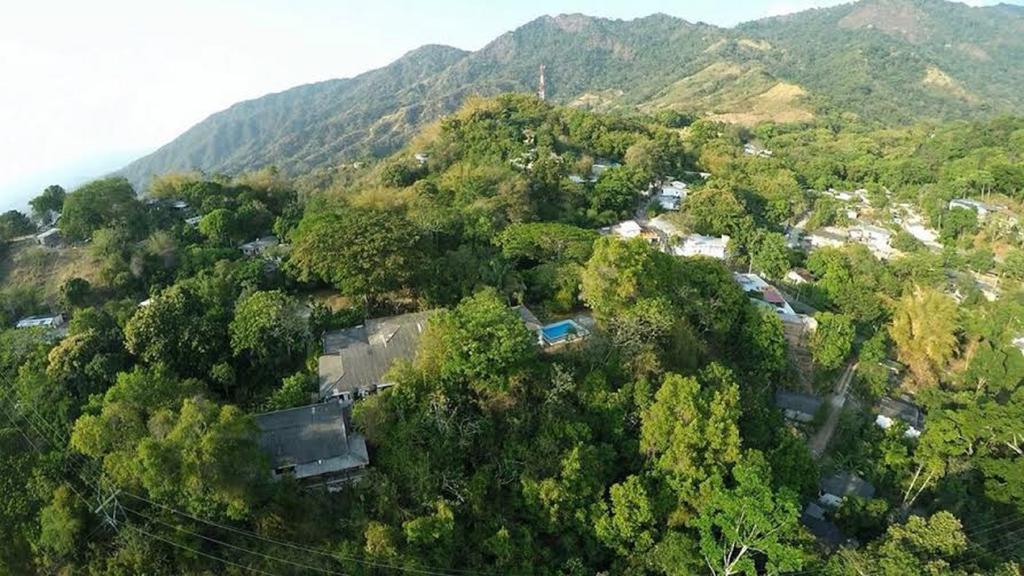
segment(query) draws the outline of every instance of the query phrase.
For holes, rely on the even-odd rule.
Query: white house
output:
[[[673,181],[668,185],[662,186],[661,190],[656,199],[663,209],[671,211],[678,210],[681,203],[687,197],[688,191],[688,186],[684,183],[680,181]]]
[[[948,205],[949,210],[958,209],[966,209],[975,211],[980,220],[984,220],[989,214],[998,210],[998,207],[971,199],[962,198],[951,200]]]
[[[804,284],[813,283],[815,280],[812,274],[807,270],[803,268],[793,268],[787,272],[785,279],[795,284]]]
[[[1012,344],[1020,350],[1023,355],[1024,353],[1024,336],[1020,336],[1012,340]]]
[[[642,235],[643,231],[642,227],[634,220],[626,220],[615,225],[611,228],[611,232],[617,236],[624,239],[631,239],[640,237]]]
[[[28,328],[41,327],[54,329],[59,328],[64,325],[65,319],[63,313],[59,313],[55,315],[40,315],[23,318],[16,323],[16,328],[21,329]]]
[[[849,239],[849,234],[845,230],[833,227],[826,227],[810,233],[805,236],[805,241],[810,249],[817,249],[827,247],[840,247],[846,244]]]
[[[239,248],[247,257],[251,257],[263,254],[268,249],[278,246],[279,242],[277,236],[266,236],[241,245]]]
[[[59,246],[62,240],[59,228],[51,228],[37,235],[36,236],[36,240],[41,246],[50,247],[54,247]]]
[[[197,226],[202,219],[202,216],[193,216],[195,217],[186,218],[184,221],[187,225],[193,227]]]
[[[891,244],[893,232],[887,229],[877,226],[865,223],[861,223],[849,229],[849,236],[851,240],[862,244],[868,247],[875,255],[883,258],[891,255],[893,251]]]
[[[731,238],[726,235],[719,237],[704,236],[699,234],[693,234],[684,237],[682,242],[676,251],[677,255],[689,257],[698,256],[704,256],[724,260],[728,258],[728,244]]]
[[[749,299],[756,304],[773,310],[780,314],[798,316],[779,291],[768,283],[757,274],[749,273],[733,273],[734,279],[745,293],[752,295]]]

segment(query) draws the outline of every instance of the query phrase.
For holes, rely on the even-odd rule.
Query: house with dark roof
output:
[[[352,401],[391,384],[385,377],[389,369],[399,360],[413,360],[422,334],[425,329],[431,312],[419,312],[367,320],[363,325],[327,333],[323,338],[324,354],[318,360],[319,389],[321,398],[341,398]]]
[[[273,476],[277,478],[289,476],[313,485],[333,487],[356,478],[369,463],[368,451],[364,437],[360,434],[350,431],[350,403],[333,400],[328,402],[256,415],[255,420],[260,431],[259,444],[269,457]]]
[[[845,537],[837,525],[830,520],[827,516],[826,510],[814,502],[809,502],[804,509],[800,518],[800,522],[820,541],[828,546],[835,547],[841,544],[845,541]]]
[[[876,406],[876,425],[884,429],[888,429],[897,421],[903,422],[907,427],[905,436],[914,438],[919,437],[924,426],[924,416],[920,408],[909,401],[887,397],[882,397]]]
[[[808,422],[812,421],[823,403],[822,399],[813,395],[781,390],[777,390],[775,394],[775,404],[784,414],[787,419],[799,422]]]
[[[820,504],[832,508],[838,507],[846,497],[852,496],[870,500],[875,495],[875,486],[851,472],[841,472],[824,479],[820,483],[820,495],[818,500]]]

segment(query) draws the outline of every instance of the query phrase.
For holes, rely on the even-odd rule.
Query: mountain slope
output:
[[[856,3],[763,20],[728,29],[689,22],[661,14],[629,21],[599,19],[576,14],[538,18],[471,53],[448,47],[430,46],[415,50],[388,66],[350,79],[321,82],[244,102],[209,117],[156,152],[129,165],[122,172],[137,184],[167,170],[190,169],[229,173],[274,164],[294,175],[333,166],[344,160],[387,153],[404,144],[419,127],[455,109],[468,95],[536,90],[539,66],[545,65],[549,98],[557,102],[604,109],[672,109],[750,124],[765,120],[806,121],[825,111],[851,113],[868,120],[901,123],[923,118],[958,118],[1024,111],[1024,76],[1015,70],[1024,57],[1024,10],[1009,4],[980,9],[938,0],[866,0]]]

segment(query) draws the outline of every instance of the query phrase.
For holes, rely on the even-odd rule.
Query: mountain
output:
[[[1024,76],[1016,69],[1024,57],[1024,10],[1011,4],[980,8],[939,0],[864,0],[854,3],[751,22],[729,29],[689,22],[661,14],[629,21],[600,19],[577,14],[541,17],[501,36],[474,53],[432,44],[413,51],[386,67],[351,78],[306,85],[234,105],[207,118],[159,150],[129,165],[121,172],[138,185],[164,171],[188,169],[231,173],[273,164],[289,173],[301,174],[331,167],[344,160],[381,155],[402,146],[420,127],[455,109],[468,95],[537,90],[539,66],[546,66],[547,96],[556,102],[607,110],[677,110],[750,125],[764,120],[805,121],[826,113],[847,113],[868,121],[903,123],[925,118],[948,119],[1021,112],[1024,108]]]

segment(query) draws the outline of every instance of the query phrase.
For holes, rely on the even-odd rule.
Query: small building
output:
[[[840,247],[846,244],[849,239],[849,234],[845,231],[841,229],[832,227],[826,227],[810,233],[805,236],[805,240],[806,244],[809,249],[817,249],[829,247]]]
[[[831,508],[838,508],[845,497],[856,497],[864,499],[872,499],[875,493],[875,487],[852,472],[842,472],[821,481],[820,488],[819,504]]]
[[[780,390],[775,391],[775,404],[783,413],[788,420],[804,423],[813,421],[823,403],[822,399],[816,396],[802,393]]]
[[[241,245],[239,248],[247,257],[253,257],[261,255],[266,251],[279,245],[279,239],[275,236],[265,236]]]
[[[189,204],[183,200],[173,200],[170,205],[172,209],[179,211],[184,211],[189,209]]]
[[[319,395],[323,399],[340,398],[349,401],[368,395],[392,384],[385,376],[395,362],[413,359],[431,312],[418,312],[394,316],[367,320],[363,325],[326,333],[323,338],[324,353],[318,360]]]
[[[865,223],[861,223],[849,229],[849,237],[852,241],[860,243],[868,247],[874,255],[881,257],[887,257],[891,255],[893,251],[891,244],[893,232],[887,229],[877,226]]]
[[[669,237],[677,237],[682,236],[682,233],[677,226],[673,223],[664,215],[660,215],[647,222],[648,227],[658,231]]]
[[[359,477],[369,462],[369,458],[365,439],[361,434],[350,431],[350,404],[337,400],[256,415],[255,422],[260,431],[259,445],[269,456],[273,478],[289,476],[308,484],[331,488]]]
[[[190,217],[185,219],[184,222],[189,226],[194,227],[198,226],[199,222],[202,220],[202,216],[196,216]]]
[[[949,210],[958,209],[965,209],[974,211],[977,215],[979,220],[984,220],[992,213],[998,211],[999,207],[975,200],[964,198],[960,198],[951,200],[948,205]]]
[[[1024,336],[1020,336],[1013,339],[1011,344],[1020,350],[1023,355],[1024,353]]]
[[[837,525],[827,518],[826,510],[814,502],[809,502],[804,509],[801,515],[800,521],[819,541],[831,547],[837,547],[845,541],[845,537]]]
[[[745,155],[766,158],[772,157],[774,152],[761,146],[751,143],[744,144],[743,150]]]
[[[45,247],[58,247],[62,242],[62,237],[59,229],[54,227],[55,228],[50,228],[36,235],[35,237],[38,244]]]
[[[417,162],[421,166],[426,164],[429,159],[429,155],[423,152],[418,152],[414,154],[414,158]]]
[[[690,257],[699,256],[703,256],[723,260],[729,258],[728,245],[731,237],[724,235],[720,237],[705,236],[698,234],[692,234],[683,238],[675,253],[680,256]]]
[[[804,268],[793,268],[787,272],[785,279],[795,284],[799,285],[802,284],[807,284],[815,282],[815,278],[811,272]]]
[[[643,232],[643,228],[634,220],[626,220],[615,225],[611,228],[611,232],[617,236],[624,239],[631,239],[640,237]]]
[[[59,313],[52,315],[38,315],[26,317],[19,320],[16,324],[16,329],[36,328],[38,327],[50,329],[59,329],[64,325],[66,320],[63,313]]]
[[[573,174],[568,176],[568,178],[572,183],[581,185],[587,182],[587,180],[586,180],[580,176],[575,174]]]
[[[919,407],[910,402],[900,399],[895,399],[883,396],[876,407],[876,425],[883,429],[888,429],[897,421],[903,422],[907,427],[905,437],[916,438],[920,436],[924,426],[924,416]]]
[[[778,290],[756,274],[750,273],[734,273],[734,279],[755,304],[767,307],[779,313],[796,316],[796,313]]]

